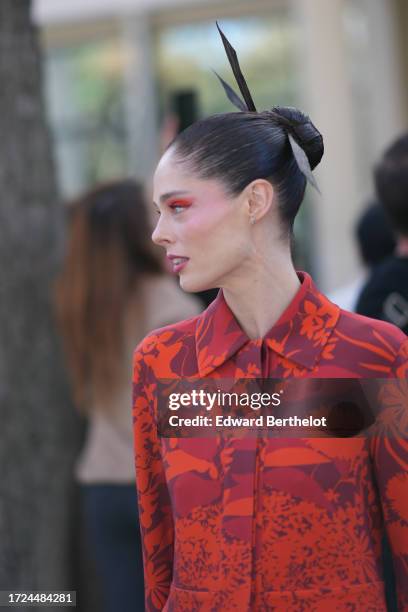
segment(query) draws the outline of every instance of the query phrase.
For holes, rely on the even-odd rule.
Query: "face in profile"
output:
[[[171,260],[173,271],[179,275],[180,285],[185,291],[194,292],[216,287],[224,287],[242,277],[243,268],[251,255],[250,229],[246,197],[242,194],[231,198],[222,182],[216,179],[201,179],[192,172],[185,163],[180,163],[176,158],[173,150],[169,149],[162,157],[154,175],[153,198],[159,217],[151,239],[166,250],[167,257]]]

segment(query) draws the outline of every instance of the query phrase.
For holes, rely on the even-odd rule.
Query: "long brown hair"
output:
[[[141,274],[162,274],[163,269],[158,252],[149,239],[151,231],[141,185],[131,179],[100,185],[71,203],[69,227],[65,260],[56,282],[55,300],[57,317],[73,385],[74,396],[77,406],[82,412],[86,412],[88,403],[114,392],[123,366],[124,342],[124,317],[129,298],[134,293]]]

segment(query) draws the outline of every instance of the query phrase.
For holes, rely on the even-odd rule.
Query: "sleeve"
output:
[[[390,545],[394,570],[399,612],[408,612],[408,382],[406,378],[408,357],[407,352],[407,342],[404,342],[396,358],[392,373],[393,380],[383,381],[382,391],[383,403],[379,425],[376,432],[371,441],[373,464],[377,483],[380,496],[385,527]]]
[[[156,383],[151,369],[146,366],[143,351],[140,344],[133,354],[133,430],[136,478],[143,557],[145,590],[145,612],[156,612],[162,610],[168,597],[172,578],[174,531],[170,500],[163,466],[160,441],[157,434],[155,415],[156,391]]]

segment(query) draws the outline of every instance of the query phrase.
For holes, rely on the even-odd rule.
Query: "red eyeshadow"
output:
[[[171,199],[167,202],[168,206],[176,205],[181,206],[187,207],[192,204],[194,200],[190,198],[191,199],[185,198],[178,198],[176,197]]]

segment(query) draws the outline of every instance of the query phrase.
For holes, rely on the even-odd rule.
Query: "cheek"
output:
[[[247,227],[235,212],[230,209],[221,211],[217,209],[216,214],[198,214],[189,220],[188,224],[183,228],[185,232],[185,238],[190,240],[193,244],[194,252],[199,253],[204,253],[206,258],[227,260],[230,262],[237,259],[245,258],[250,252],[250,238]]]
[[[230,209],[217,209],[213,214],[209,214],[208,209],[202,214],[193,215],[180,229],[183,233],[179,235],[186,247],[186,251],[193,260],[194,265],[186,269],[186,273],[180,275],[180,286],[186,291],[200,291],[214,287],[219,287],[222,278],[241,265],[249,255],[250,240],[244,220],[240,220],[238,214]],[[192,274],[187,273],[190,269]]]
[[[207,211],[198,210],[187,220],[178,226],[177,233],[180,240],[191,248],[197,253],[204,251],[208,253],[209,245],[213,248],[221,239],[223,231],[224,223],[220,215],[209,214]]]

